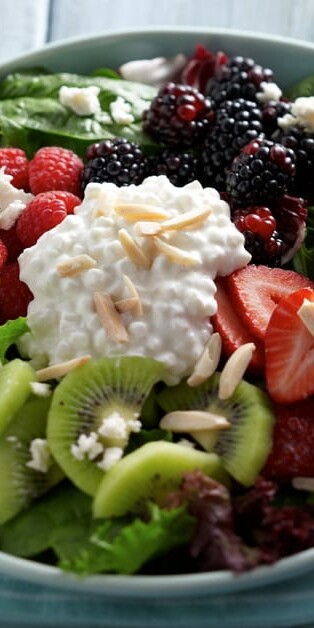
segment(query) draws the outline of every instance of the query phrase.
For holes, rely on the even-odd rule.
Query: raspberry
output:
[[[178,84],[170,82],[164,85],[159,91],[157,95],[152,101],[149,109],[143,112],[143,129],[157,141],[169,146],[179,146],[190,147],[199,145],[208,131],[213,121],[214,117],[213,104],[211,100],[196,89],[188,85]]]
[[[105,140],[91,145],[87,150],[86,156],[87,162],[81,173],[81,189],[84,191],[87,184],[91,182],[110,182],[114,183],[119,187],[132,184],[139,185],[147,175],[148,167],[147,160],[139,145],[131,142],[124,138],[117,138],[110,140]]]
[[[17,188],[22,189],[25,191],[29,191],[29,162],[25,153],[22,149],[16,148],[0,148],[0,168],[5,167],[5,173],[10,175],[13,177],[11,183]]]
[[[8,251],[7,247],[5,243],[1,238],[0,241],[0,271],[7,261],[8,257]]]
[[[250,100],[257,100],[256,94],[260,89],[261,82],[268,82],[273,80],[273,74],[270,69],[266,69],[259,65],[257,65],[253,59],[236,56],[229,59],[227,63],[219,66],[214,77],[210,79],[207,88],[207,93],[216,103],[220,103],[224,100],[242,98]]]
[[[242,151],[233,161],[231,166],[226,175],[226,190],[229,195],[232,202],[238,205],[262,204],[281,196],[286,193],[292,179],[295,175],[295,155],[294,151],[270,140],[256,139],[245,146]]]
[[[16,224],[8,230],[0,229],[0,249],[1,247],[1,241],[5,246],[7,250],[7,257],[6,262],[10,263],[17,260],[18,257],[24,248],[18,237],[16,233]],[[1,249],[0,252],[0,269],[2,265],[1,262]]]
[[[149,160],[149,174],[158,176],[163,175],[167,176],[171,183],[177,187],[181,187],[198,178],[198,174],[199,162],[197,156],[191,151],[187,151],[180,153],[175,152],[170,149],[165,149],[159,156],[152,156]]]
[[[60,190],[70,192],[77,196],[81,196],[80,181],[80,174],[83,168],[83,161],[72,151],[65,148],[51,146],[53,147],[44,147],[38,150],[29,164],[29,179],[31,192],[36,195],[40,193],[55,190]]]
[[[33,296],[27,285],[19,279],[19,266],[17,261],[4,267],[0,273],[0,293],[1,313],[1,317],[3,321],[14,319],[20,316],[26,316],[28,304],[32,300]]]
[[[72,214],[75,206],[82,202],[77,196],[65,191],[52,191],[39,194],[32,199],[18,219],[16,231],[17,235],[23,246],[28,247],[34,245],[40,236],[45,232],[51,229],[61,222],[68,214]]]

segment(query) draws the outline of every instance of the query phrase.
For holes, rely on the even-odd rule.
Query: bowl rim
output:
[[[175,575],[149,576],[145,575],[94,575],[82,580],[55,567],[39,563],[33,560],[18,557],[0,551],[0,572],[17,579],[27,580],[29,582],[97,594],[116,598],[127,597],[154,597],[161,594],[167,598],[172,597],[208,595],[219,593],[232,593],[289,580],[314,569],[314,547],[280,560],[270,566],[262,566],[241,574],[235,574],[227,570],[221,571]],[[33,64],[42,54],[61,50],[70,51],[80,45],[86,46],[91,43],[96,46],[118,39],[143,36],[159,37],[165,34],[172,36],[188,34],[197,37],[217,36],[227,37],[230,42],[239,38],[273,44],[284,45],[301,50],[307,50],[314,53],[314,42],[285,36],[239,29],[192,26],[169,26],[157,25],[151,26],[116,29],[106,32],[68,38],[46,43],[30,52],[5,59],[0,65],[0,74],[5,75],[21,64],[24,66]]]

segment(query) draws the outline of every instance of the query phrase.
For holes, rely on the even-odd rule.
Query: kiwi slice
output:
[[[27,399],[31,394],[31,382],[36,381],[36,375],[34,370],[29,363],[18,358],[6,363],[0,370],[0,434],[3,432],[12,419],[15,414],[24,404]]]
[[[196,470],[200,470],[204,473],[223,483],[228,483],[228,477],[218,456],[213,453],[207,453],[179,444],[171,443],[164,441],[154,441],[146,444],[126,456],[114,466],[104,475],[94,498],[93,509],[94,516],[107,518],[121,516],[129,512],[142,512],[146,510],[148,500],[155,501],[162,504],[166,494],[175,489],[181,484],[183,473]]]
[[[251,486],[264,465],[271,448],[273,427],[275,418],[268,396],[259,388],[243,380],[238,385],[232,396],[225,400],[219,400],[218,395],[218,390],[220,374],[216,373],[202,384],[194,388],[190,387],[185,381],[174,387],[167,387],[159,394],[158,401],[165,412],[176,410],[188,410],[195,409],[208,411],[226,417],[231,425],[230,429],[209,433],[205,443],[205,434],[203,442],[207,451],[214,451],[221,456],[224,466],[231,476],[244,486]]]
[[[29,506],[32,501],[41,496],[64,477],[63,473],[53,460],[46,473],[33,468],[27,465],[32,460],[31,451],[31,444],[34,439],[46,439],[46,426],[48,411],[50,403],[50,398],[31,397],[16,414],[0,437],[0,524],[4,523],[21,511]]]
[[[77,446],[83,434],[88,438],[93,434],[97,436],[97,440],[105,449],[117,446],[123,449],[127,442],[117,443],[116,438],[104,438],[99,432],[104,420],[117,418],[121,423],[121,418],[127,423],[138,418],[143,404],[155,382],[159,380],[165,365],[152,359],[138,356],[124,356],[116,358],[102,358],[89,362],[66,375],[55,390],[51,407],[49,412],[47,434],[49,445],[53,455],[71,481],[80,489],[90,495],[94,495],[105,471],[99,467],[103,454],[95,455],[91,460],[87,454],[80,459],[73,452],[73,446]]]

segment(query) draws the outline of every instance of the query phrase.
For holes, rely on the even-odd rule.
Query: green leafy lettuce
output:
[[[304,241],[302,245],[293,258],[293,268],[298,272],[308,277],[312,280],[314,280],[314,207],[308,207],[308,214],[306,232],[306,236]]]

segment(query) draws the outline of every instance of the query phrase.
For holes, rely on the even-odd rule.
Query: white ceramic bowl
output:
[[[261,567],[252,572],[237,576],[227,572],[197,574],[177,576],[97,576],[79,580],[52,567],[0,553],[0,625],[36,625],[72,626],[143,627],[161,628],[165,626],[196,628],[204,626],[238,626],[252,628],[260,626],[296,626],[306,622],[314,622],[314,597],[310,594],[314,583],[314,549],[281,561],[271,567]],[[166,29],[157,28],[114,33],[92,38],[82,38],[49,45],[42,49],[4,64],[0,68],[0,80],[8,73],[20,68],[43,66],[52,71],[69,71],[85,73],[102,66],[116,68],[128,60],[164,55],[171,56],[179,52],[191,54],[197,43],[202,43],[212,51],[224,50],[229,55],[239,54],[253,57],[258,62],[273,69],[278,83],[285,88],[314,72],[314,46],[310,43],[243,32],[194,28]]]

